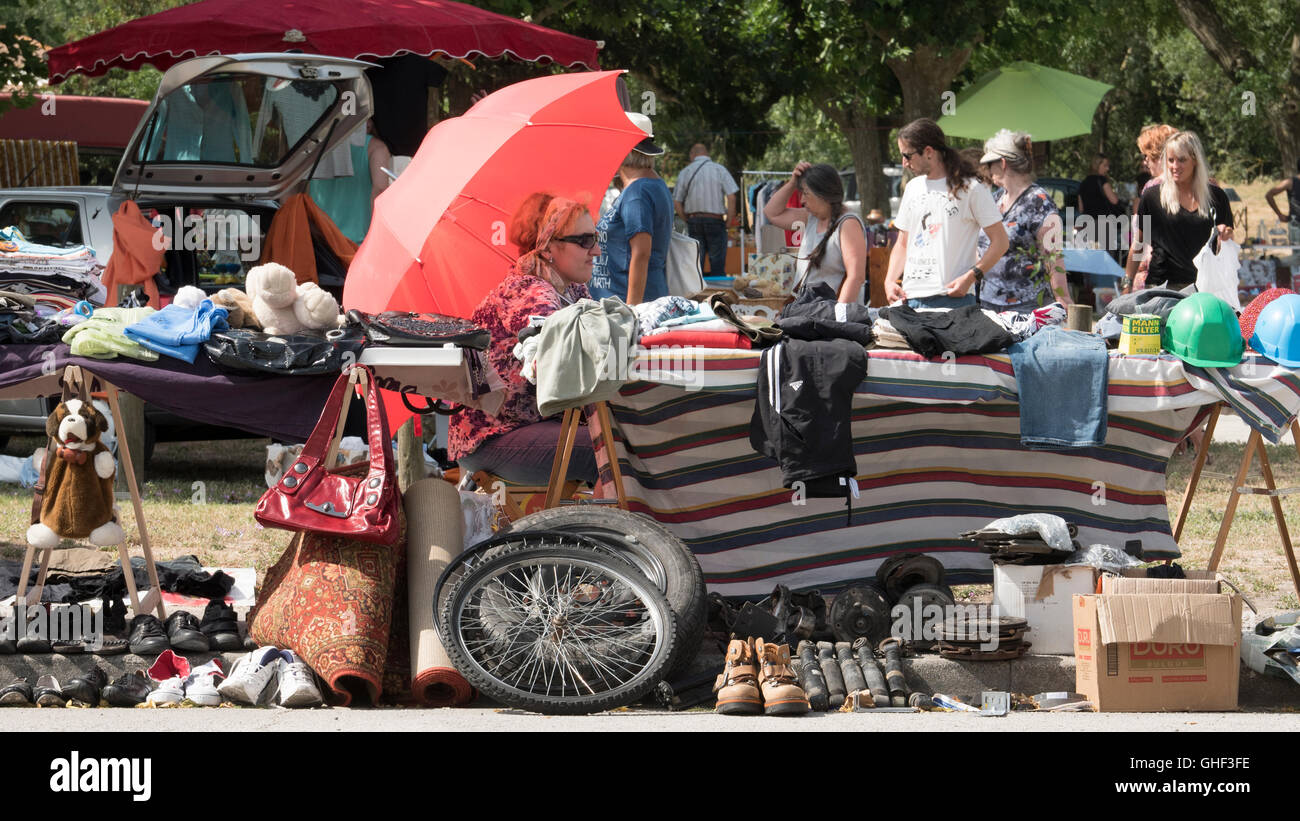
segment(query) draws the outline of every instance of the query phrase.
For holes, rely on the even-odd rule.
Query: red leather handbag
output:
[[[398,539],[400,501],[387,421],[380,406],[379,392],[369,367],[358,365],[337,380],[322,415],[297,460],[289,466],[281,480],[261,497],[254,514],[257,521],[268,527],[339,535],[366,542],[391,545]],[[369,462],[333,470],[347,416],[347,400],[357,384],[363,389],[367,414],[367,436],[369,443]]]

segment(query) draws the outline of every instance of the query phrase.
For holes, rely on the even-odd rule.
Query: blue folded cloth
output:
[[[1047,325],[1027,340],[1013,344],[1008,349],[1017,382],[1019,397],[1021,444],[1027,448],[1041,450],[1096,447],[1104,444],[1107,432],[1108,358],[1104,340],[1098,335]]]
[[[194,309],[187,308],[172,304],[125,329],[124,334],[127,338],[150,350],[192,363],[197,355],[200,344],[208,340],[213,332],[228,329],[227,308],[214,306],[210,299],[205,299]]]

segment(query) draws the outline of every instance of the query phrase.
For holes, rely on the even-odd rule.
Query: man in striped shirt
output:
[[[700,242],[701,253],[709,258],[709,276],[720,276],[724,274],[727,251],[727,227],[736,220],[738,186],[725,167],[709,159],[707,146],[697,142],[690,150],[691,162],[679,173],[674,191],[674,203],[677,214],[685,219],[689,235]]]

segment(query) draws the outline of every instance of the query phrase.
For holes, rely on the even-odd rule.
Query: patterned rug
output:
[[[297,533],[283,555],[268,572],[258,597],[259,605],[249,614],[249,634],[260,644],[293,650],[328,684],[327,698],[333,703],[348,707],[355,700],[371,704],[379,703],[382,693],[389,701],[409,696],[410,680],[406,601],[397,602],[398,591],[405,598],[406,523],[402,516],[400,539],[390,547],[316,533]]]

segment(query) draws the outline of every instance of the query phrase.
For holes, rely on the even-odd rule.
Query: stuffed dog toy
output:
[[[88,539],[92,544],[103,547],[121,544],[126,537],[118,522],[114,499],[115,459],[99,438],[108,430],[108,418],[90,403],[75,398],[59,404],[47,420],[46,431],[58,446],[53,456],[37,451],[36,464],[46,464],[45,489],[38,523],[31,525],[27,532],[28,543],[37,548],[56,547],[61,539]]]

